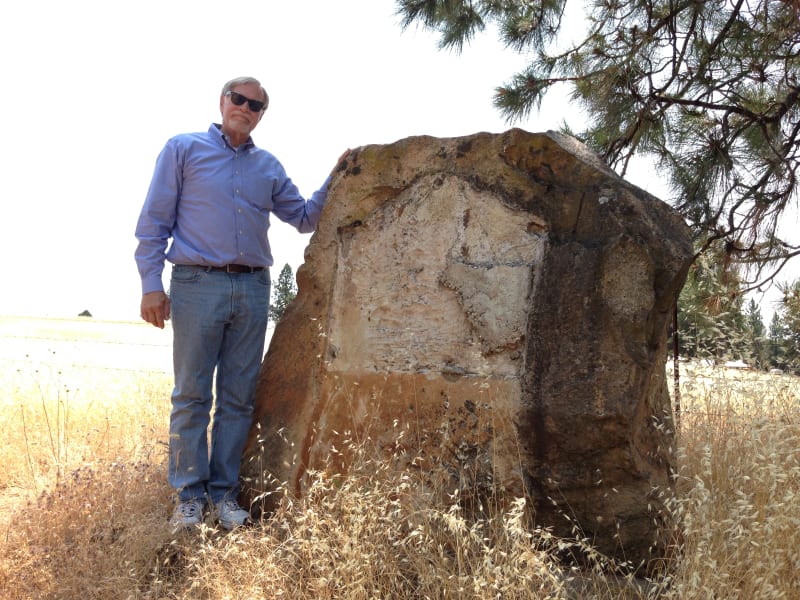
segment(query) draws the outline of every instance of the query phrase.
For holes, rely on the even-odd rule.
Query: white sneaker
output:
[[[204,515],[205,503],[199,499],[194,499],[186,501],[179,501],[169,522],[171,528],[174,533],[199,525],[203,521]]]
[[[248,524],[252,521],[249,512],[240,507],[236,500],[224,500],[214,506],[213,518],[226,530],[231,530]]]

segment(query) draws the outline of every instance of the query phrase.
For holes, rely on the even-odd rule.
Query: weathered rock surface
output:
[[[323,218],[307,249],[305,265],[298,270],[298,295],[274,333],[260,376],[256,420],[242,472],[251,479],[250,498],[265,489],[264,472],[302,492],[306,470],[330,467],[347,470],[346,440],[368,441],[372,448],[415,465],[430,491],[460,492],[461,500],[529,495],[537,523],[569,536],[576,525],[601,551],[641,562],[660,541],[664,491],[669,490],[673,437],[664,365],[667,322],[686,275],[692,251],[688,228],[668,205],[620,179],[576,140],[556,133],[532,134],[517,129],[501,134],[480,134],[456,139],[409,138],[390,145],[364,147],[351,154],[335,173]]]

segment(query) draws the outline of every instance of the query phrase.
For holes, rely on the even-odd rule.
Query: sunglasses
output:
[[[250,111],[257,113],[262,111],[266,104],[262,101],[250,99],[234,91],[227,91],[224,96],[230,96],[231,101],[235,106],[240,106],[247,102]]]

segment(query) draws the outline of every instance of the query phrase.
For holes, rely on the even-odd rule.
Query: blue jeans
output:
[[[255,388],[263,356],[269,308],[270,279],[268,270],[247,274],[208,271],[202,267],[174,265],[172,270],[170,293],[173,336],[173,359],[175,386],[173,391],[169,433],[169,484],[177,490],[181,501],[197,498],[217,503],[225,499],[236,499],[239,491],[239,475],[242,455],[253,417]],[[210,452],[208,446],[208,427],[211,419],[212,391],[216,369],[216,388]]]

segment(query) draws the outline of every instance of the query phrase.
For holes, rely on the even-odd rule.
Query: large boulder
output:
[[[255,422],[243,468],[250,500],[269,489],[271,477],[301,494],[309,469],[348,469],[347,441],[356,441],[420,473],[422,493],[458,493],[463,502],[529,497],[536,523],[568,537],[578,531],[603,552],[643,562],[663,543],[664,498],[671,488],[673,429],[665,372],[667,324],[690,264],[692,249],[688,228],[671,207],[621,179],[575,139],[558,133],[532,134],[515,128],[503,134],[480,134],[454,139],[414,137],[389,145],[366,146],[352,153],[333,176],[327,205],[298,272],[298,295],[275,330],[260,376]]]

